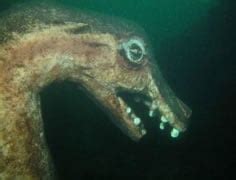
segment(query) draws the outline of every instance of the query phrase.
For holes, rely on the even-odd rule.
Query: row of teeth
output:
[[[132,114],[132,110],[129,106],[126,110],[127,113],[130,114],[133,120],[133,123],[137,126],[138,126],[141,124],[141,120],[138,116],[137,118],[133,112]],[[157,114],[155,114],[155,109],[157,109],[157,107],[152,107],[152,103],[151,103],[148,101],[144,101],[144,104],[150,108],[149,115],[149,117],[153,117]],[[165,128],[165,126],[169,121],[166,117],[162,116],[161,117],[161,121],[159,127],[162,130],[166,129]],[[179,131],[178,129],[174,128],[172,129],[170,134],[172,138],[176,138],[178,137],[180,132]],[[136,102],[140,102],[141,101],[138,97],[136,100],[135,98]]]
[[[164,131],[165,125],[168,121],[163,115],[161,118],[161,122],[159,126],[159,127],[162,131],[163,129]],[[179,131],[175,128],[173,128],[171,132],[171,137],[176,138],[179,136]]]
[[[162,131],[163,130],[165,129],[165,125],[169,122],[169,120],[163,116],[161,116],[161,121],[159,127]],[[177,138],[179,136],[179,132],[180,133],[178,129],[174,128],[170,131],[172,132],[170,133],[172,138]],[[154,117],[155,116],[155,112],[152,108],[149,112],[149,117]]]
[[[135,125],[141,128],[141,132],[143,135],[146,134],[146,130],[144,130],[144,128],[142,127],[144,127],[140,118],[138,117],[133,113],[131,108],[129,107],[127,107],[126,112],[132,119],[134,124]]]

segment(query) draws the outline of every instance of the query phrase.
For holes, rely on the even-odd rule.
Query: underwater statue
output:
[[[186,130],[186,125],[191,113],[190,109],[179,99],[175,95],[165,82],[151,53],[150,46],[141,28],[129,22],[119,20],[113,17],[104,17],[97,15],[93,16],[76,10],[42,4],[31,4],[15,7],[0,15],[0,179],[20,179],[24,180],[33,179],[55,179],[54,170],[46,142],[44,133],[39,94],[42,89],[55,81],[70,81],[79,85],[100,106],[110,115],[112,121],[128,136],[136,142],[145,135],[146,131],[142,121],[119,94],[125,92],[140,95],[141,101],[145,101],[149,108],[149,116],[159,121],[161,130],[167,125],[172,127],[171,136],[176,137],[182,132]]]

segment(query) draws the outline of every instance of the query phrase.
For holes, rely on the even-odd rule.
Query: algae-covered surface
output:
[[[234,149],[232,144],[235,140],[234,129],[234,111],[233,93],[235,93],[235,70],[234,66],[233,47],[235,43],[233,36],[235,32],[233,15],[235,2],[227,0],[197,0],[193,1],[185,0],[121,0],[117,1],[101,0],[58,0],[57,5],[66,7],[68,11],[78,9],[78,13],[85,12],[92,14],[100,13],[114,17],[111,29],[115,27],[118,33],[124,27],[118,23],[117,17],[124,18],[128,21],[133,21],[144,29],[151,45],[155,58],[169,84],[178,96],[192,108],[193,112],[186,132],[176,139],[170,137],[170,130],[160,131],[158,123],[147,117],[147,108],[137,103],[136,110],[141,118],[145,120],[145,126],[149,132],[138,142],[134,142],[124,135],[109,121],[109,117],[76,85],[70,82],[53,83],[41,92],[41,102],[46,138],[59,179],[141,179],[146,180],[162,179],[166,180],[173,179],[213,179],[217,177],[227,179],[236,160],[233,153]],[[24,8],[24,3],[31,3],[31,1],[11,0],[1,0],[0,5],[0,45],[19,36],[23,32],[32,30],[40,19],[24,26],[24,19],[16,13],[11,17],[7,14],[20,7]],[[64,17],[54,19],[53,13],[48,17],[45,13],[45,17],[51,23],[59,24]],[[35,17],[40,11],[32,10],[23,13],[32,13]],[[1,100],[2,97],[0,93],[0,109],[5,107]],[[1,66],[1,50],[0,52],[0,68]],[[0,166],[0,171],[5,168]]]

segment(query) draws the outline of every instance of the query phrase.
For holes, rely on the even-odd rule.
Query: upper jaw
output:
[[[183,115],[183,112],[179,113],[180,114],[182,113],[182,116],[177,117],[177,114],[175,114],[174,110],[171,109],[171,105],[168,105],[165,101],[161,101],[157,98],[153,99],[148,99],[150,100],[140,98],[136,98],[135,101],[138,101],[143,103],[147,106],[149,110],[148,115],[151,119],[152,118],[159,120],[160,122],[159,128],[162,130],[167,126],[173,127],[170,133],[171,137],[175,138],[179,136],[180,132],[184,132],[186,129],[186,119],[190,117],[189,111],[187,116]],[[141,118],[135,113],[135,110],[126,103],[124,98],[122,97],[117,97],[120,104],[122,115],[117,121],[125,121],[126,123],[126,127],[121,128],[125,134],[126,134],[136,141],[143,137],[146,133],[146,130],[143,123]],[[178,107],[178,104],[174,105]],[[156,116],[159,114],[159,117]]]
[[[179,99],[173,94],[171,90],[166,87],[166,89],[159,90],[155,84],[150,83],[147,89],[136,94],[143,96],[143,95],[147,98],[139,98],[139,101],[145,104],[149,108],[148,116],[152,118],[157,119],[160,121],[159,127],[162,131],[166,126],[170,126],[172,129],[169,135],[174,138],[178,137],[180,133],[186,131],[187,122],[191,114],[191,110]],[[116,106],[113,111],[113,114],[117,114],[116,119],[117,125],[120,126],[124,133],[131,137],[132,139],[136,141],[143,137],[147,133],[141,118],[136,115],[135,111],[127,103],[124,98],[116,94],[114,99],[117,99],[119,106]],[[168,90],[168,93],[164,92]],[[156,116],[159,115],[159,117]]]
[[[191,114],[191,110],[180,100],[176,97],[168,87],[162,84],[161,90],[153,81],[149,81],[148,85],[141,89],[136,93],[141,95],[147,97],[147,99],[140,98],[140,102],[142,102],[147,106],[149,110],[147,114],[152,118],[159,119],[160,123],[159,127],[162,131],[168,124],[172,129],[170,133],[171,137],[176,138],[180,132],[185,132],[186,128],[187,121]],[[110,115],[114,123],[128,136],[135,141],[137,141],[143,137],[147,133],[141,118],[139,118],[133,109],[128,104],[124,98],[120,96],[118,91],[112,90],[112,91],[105,88],[101,91],[97,92],[97,87],[95,91],[95,96],[98,101]],[[132,93],[134,91],[126,89],[124,91]],[[160,114],[159,118],[157,118],[157,114]]]
[[[173,104],[168,104],[165,100],[161,99],[157,99],[151,104],[149,114],[150,117],[155,117],[156,112],[158,111],[160,115],[160,123],[159,128],[162,130],[164,130],[167,124],[172,128],[171,132],[170,133],[171,137],[175,138],[178,137],[180,132],[184,132],[186,130],[186,126],[187,116],[186,118],[184,114],[183,116],[183,112],[180,112],[176,113],[176,109],[178,109],[178,104],[172,105]],[[191,112],[188,112],[188,117],[190,116],[189,113]],[[173,106],[175,107],[172,107]]]

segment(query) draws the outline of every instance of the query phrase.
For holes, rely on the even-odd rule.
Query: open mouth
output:
[[[125,108],[124,110],[128,117],[129,117],[129,121],[138,128],[142,135],[144,135],[146,134],[146,130],[144,124],[144,123],[141,117],[142,114],[146,114],[148,110],[147,111],[147,107],[151,104],[151,102],[149,98],[141,94],[136,93],[120,92],[117,94],[120,101],[124,101],[123,102]],[[146,107],[146,108],[143,106],[144,104]],[[140,105],[141,103],[141,107]]]
[[[128,131],[128,135],[129,135],[135,139],[135,140],[140,138],[144,135],[146,134],[145,123],[145,119],[155,118],[155,119],[159,121],[159,127],[162,131],[163,130],[168,126],[172,128],[171,132],[170,133],[171,137],[175,138],[179,136],[179,133],[185,130],[184,125],[180,122],[179,122],[175,119],[170,119],[165,116],[159,106],[154,105],[153,100],[146,96],[142,94],[136,93],[120,92],[116,95],[119,97],[117,97],[121,105],[122,110],[123,114],[123,119],[126,123],[126,128],[121,128],[127,135],[126,129],[130,129]]]

